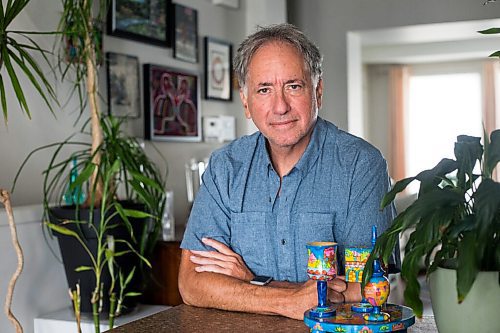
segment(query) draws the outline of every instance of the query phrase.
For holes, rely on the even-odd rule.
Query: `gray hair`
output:
[[[267,42],[276,41],[287,43],[297,49],[303,57],[305,64],[308,66],[314,86],[318,83],[322,76],[322,56],[318,47],[305,36],[303,32],[293,25],[286,23],[281,24],[277,24],[264,27],[259,26],[257,31],[248,37],[240,44],[233,61],[233,67],[239,83],[240,88],[246,88],[246,83],[249,63],[257,50]]]

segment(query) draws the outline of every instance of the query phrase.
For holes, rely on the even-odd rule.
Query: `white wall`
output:
[[[347,46],[347,32],[365,30],[443,22],[463,21],[498,18],[500,14],[500,4],[496,2],[483,7],[483,0],[416,0],[352,0],[348,1],[338,0],[288,0],[288,21],[301,28],[317,43],[324,55],[324,101],[321,115],[334,122],[343,129],[348,129],[348,109]],[[360,94],[359,101],[363,98]]]
[[[57,242],[49,238],[45,239],[40,221],[42,211],[40,206],[36,205],[15,208],[14,211],[19,241],[23,250],[25,259],[24,268],[18,280],[13,294],[12,311],[23,327],[26,333],[33,332],[33,319],[39,315],[52,312],[70,305],[64,269],[58,260],[60,254]],[[4,210],[0,208],[0,251],[1,255],[0,266],[0,300],[3,307],[8,284],[17,267],[16,254],[12,244],[6,215]],[[2,310],[0,317],[0,332],[5,333],[15,332],[13,327]],[[51,254],[50,247],[54,250],[55,255]]]

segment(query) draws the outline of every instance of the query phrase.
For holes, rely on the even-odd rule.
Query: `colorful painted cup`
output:
[[[327,281],[332,280],[337,276],[337,260],[336,256],[337,248],[337,243],[333,242],[311,242],[306,245],[308,253],[307,275],[310,279]]]
[[[369,256],[371,252],[371,248],[355,247],[347,247],[344,252],[345,264],[345,274],[347,282],[362,282],[362,277],[364,268]]]

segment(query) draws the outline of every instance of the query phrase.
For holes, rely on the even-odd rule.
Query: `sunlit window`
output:
[[[411,75],[409,79],[408,109],[405,135],[406,175],[412,176],[423,170],[431,168],[439,162],[444,157],[454,158],[454,145],[457,135],[464,134],[482,137],[481,96],[481,77],[478,72],[430,75]],[[416,188],[410,189],[413,193]]]

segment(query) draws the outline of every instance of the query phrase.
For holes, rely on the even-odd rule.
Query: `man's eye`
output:
[[[295,91],[300,89],[303,87],[299,84],[290,84],[289,86],[288,84],[288,89]]]
[[[258,91],[258,93],[267,93],[271,90],[268,88],[260,88]]]

